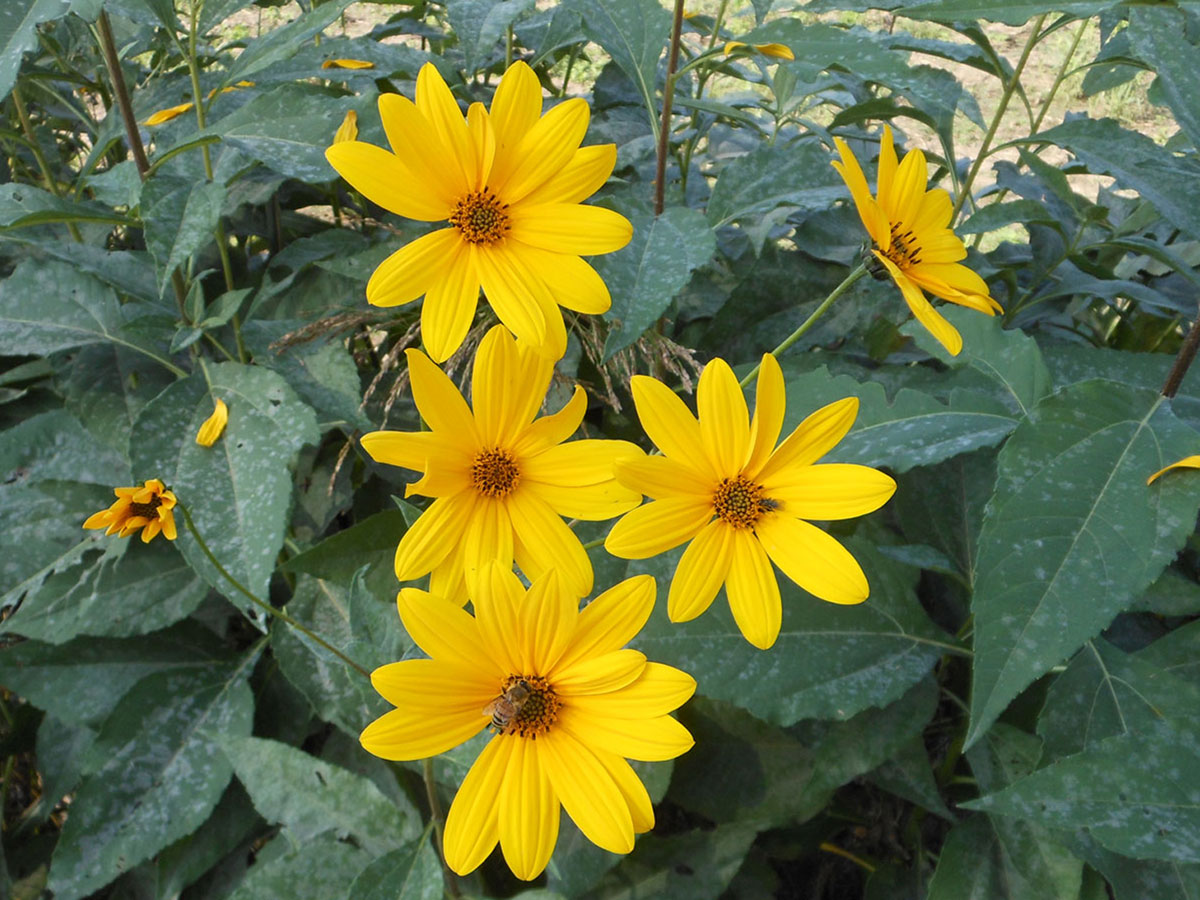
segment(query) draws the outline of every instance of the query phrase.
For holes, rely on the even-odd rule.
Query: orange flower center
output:
[[[449,219],[450,224],[458,229],[463,239],[469,243],[486,245],[494,243],[504,238],[511,227],[507,212],[508,204],[501,203],[498,198],[485,187],[482,191],[469,193],[458,200]]]
[[[488,449],[480,452],[471,464],[470,475],[472,486],[480,493],[489,497],[504,498],[515,488],[520,479],[520,474],[516,461],[508,451],[503,449]]]
[[[740,474],[735,478],[724,478],[713,493],[713,506],[717,516],[723,521],[735,528],[744,529],[753,527],[764,513],[779,509],[779,502],[763,496],[763,487]]]
[[[536,740],[537,736],[548,732],[556,720],[560,705],[556,692],[544,677],[531,675],[510,675],[504,680],[501,693],[487,710],[493,715],[492,726],[497,733],[516,735]]]
[[[131,502],[129,509],[129,517],[144,517],[152,520],[157,518],[157,511],[162,502],[161,497],[153,496],[148,503]]]

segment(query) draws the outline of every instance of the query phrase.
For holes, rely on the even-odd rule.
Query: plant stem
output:
[[[1178,353],[1161,391],[1162,395],[1167,398],[1173,398],[1178,391],[1186,374],[1200,349],[1200,311],[1195,319]]]
[[[970,193],[974,181],[987,155],[1008,105],[1020,82],[1020,77],[1034,47],[1037,43],[1047,14],[1041,14],[1034,22],[1031,32],[1009,82],[1005,85],[994,116],[975,159],[960,188],[952,210],[951,222],[957,217]]]
[[[806,320],[771,352],[772,356],[777,356],[785,351],[807,332],[835,301],[847,291],[850,287],[867,273],[865,265],[861,264],[851,271],[843,281],[837,286],[830,293]],[[761,366],[757,364],[739,383],[740,387],[745,388],[756,378]]]
[[[332,653],[364,677],[370,680],[370,672],[319,636],[284,612],[258,597],[250,591],[226,569],[213,553],[196,527],[188,509],[183,502],[177,500],[176,507],[182,514],[188,529],[205,555],[223,577],[237,590],[264,611],[289,625]]]
[[[437,796],[433,770],[432,759],[422,759],[422,769],[427,799],[430,808],[431,820],[434,830],[436,843],[443,870],[446,892],[450,897],[457,898],[461,896],[455,874],[450,870],[445,860],[443,837],[443,829],[444,817],[440,802]]]
[[[28,114],[28,110],[18,86],[14,85],[11,93],[21,126],[49,191],[57,197],[62,196],[59,186],[51,171],[47,160],[42,151]],[[73,239],[77,242],[82,242],[82,237],[75,223],[67,220],[66,225]]]
[[[663,212],[665,203],[665,187],[666,159],[669,149],[670,122],[675,84],[675,74],[678,62],[684,6],[684,0],[675,0],[671,36],[665,82],[656,156],[656,172],[654,186],[654,213],[657,217]]]

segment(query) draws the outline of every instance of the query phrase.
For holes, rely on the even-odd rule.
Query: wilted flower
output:
[[[124,539],[141,529],[141,540],[148,544],[160,531],[170,540],[175,540],[177,535],[172,509],[176,506],[176,496],[157,479],[149,479],[140,487],[120,487],[113,490],[118,499],[107,509],[93,514],[84,522],[83,527],[89,529],[105,528],[107,535],[117,534]]]

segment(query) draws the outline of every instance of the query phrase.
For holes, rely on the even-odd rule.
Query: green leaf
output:
[[[251,733],[254,700],[247,679],[257,655],[255,651],[234,665],[155,673],[141,680],[122,700],[105,721],[89,755],[95,764],[75,794],[70,813],[52,859],[49,886],[58,900],[75,900],[95,891],[122,872],[196,830],[211,815],[233,772],[219,749],[219,739]]]
[[[919,734],[905,742],[883,763],[868,775],[867,779],[877,787],[908,801],[949,821],[954,821],[954,816],[945,805],[933,773],[930,758],[923,739]]]
[[[939,311],[963,336],[963,350],[954,357],[918,323],[911,322],[901,328],[902,333],[912,336],[917,344],[951,368],[969,367],[995,382],[1007,404],[1022,417],[1027,416],[1035,404],[1051,392],[1052,386],[1051,377],[1036,341],[1019,329],[1005,329],[1001,319],[947,304]]]
[[[1059,222],[1040,201],[1029,199],[1021,199],[1013,201],[998,203],[993,203],[976,212],[953,230],[960,235],[987,233],[998,230],[1010,224],[1043,224],[1061,231]]]
[[[377,857],[418,836],[421,830],[420,815],[412,805],[400,806],[385,796],[369,779],[323,761],[286,744],[254,737],[228,739],[222,746],[238,778],[248,791],[256,809],[270,823],[283,825],[297,841],[304,842],[331,830],[339,840],[348,840]]]
[[[380,598],[395,594],[399,587],[395,577],[393,564],[396,548],[407,527],[403,512],[399,510],[388,510],[369,517],[349,528],[337,532],[310,549],[289,559],[284,566],[285,571],[305,573],[349,587],[357,572],[364,566],[369,567],[363,579],[368,593]]]
[[[1160,616],[1175,617],[1200,615],[1200,585],[1192,578],[1181,574],[1173,569],[1168,569],[1129,607],[1132,612],[1150,612]]]
[[[772,652],[758,651],[744,639],[721,598],[697,620],[679,624],[668,622],[663,603],[657,604],[651,619],[633,644],[649,658],[681,668],[697,677],[701,695],[734,703],[763,720],[785,725],[807,718],[846,719],[867,708],[889,704],[924,677],[938,657],[952,646],[928,619],[914,594],[917,571],[883,557],[870,542],[855,538],[842,541],[861,564],[871,585],[870,599],[858,606],[836,606],[813,598],[780,576],[784,623]],[[631,567],[630,571],[652,571],[664,593],[671,577],[666,556]]]
[[[1139,660],[1159,668],[1171,676],[1186,681],[1190,687],[1200,688],[1200,626],[1195,622],[1189,622],[1157,640],[1136,655]],[[1191,692],[1183,692],[1186,697]]]
[[[352,0],[328,0],[279,27],[271,29],[248,43],[227,72],[221,87],[233,85],[240,81],[250,79],[253,74],[279,61],[289,58],[302,46],[321,32],[339,17]],[[336,123],[331,127],[336,130]]]
[[[631,243],[620,251],[597,259],[592,263],[608,285],[614,303],[606,318],[612,326],[605,343],[604,355],[605,359],[635,342],[665,311],[673,299],[687,283],[691,273],[709,260],[716,249],[715,237],[698,211],[685,207],[671,207],[658,217],[642,214],[633,216],[634,234]]]
[[[327,900],[345,895],[349,884],[372,862],[370,854],[352,845],[327,836],[296,846],[288,843],[289,835],[285,829],[268,847],[278,846],[288,848],[267,860],[262,853],[241,884],[228,896],[228,900],[262,900],[266,898],[286,898],[290,900]]]
[[[649,115],[655,120],[658,115],[656,100],[658,61],[668,42],[672,16],[655,0],[573,0],[571,6],[582,16],[584,33],[607,52],[614,62],[636,86]]]
[[[465,58],[465,69],[468,74],[473,74],[489,65],[497,56],[498,44],[507,29],[523,14],[533,6],[533,0],[460,0],[446,9],[451,27],[459,42],[458,46]]]
[[[1094,380],[1071,386],[1043,400],[1014,433],[1000,453],[996,493],[983,524],[973,605],[976,634],[969,746],[1020,692],[1102,629],[1158,576],[1183,544],[1194,525],[1200,498],[1164,485],[1145,486],[1148,475],[1194,450],[1196,434],[1177,420],[1160,396],[1113,382]]]
[[[849,192],[829,162],[829,154],[817,141],[809,140],[785,146],[762,147],[730,163],[721,170],[707,207],[708,221],[714,228],[737,221],[756,218],[781,206],[793,210],[818,211],[827,209],[840,199],[849,199]]]
[[[1183,774],[1200,770],[1200,734],[1194,721],[1160,726],[1148,734],[1128,734],[1106,739],[1092,748],[1049,765],[999,791],[962,805],[1000,815],[1016,816],[1054,828],[1088,828],[1092,837],[1113,851],[1135,858],[1200,862],[1200,847],[1194,837],[1200,830],[1200,786]]]
[[[212,633],[193,625],[181,625],[147,637],[125,639],[81,638],[56,646],[35,641],[27,641],[8,648],[0,656],[0,677],[6,687],[70,725],[98,727],[128,691],[146,676],[159,672],[206,669],[227,660],[227,655]]]
[[[71,0],[6,0],[0,11],[0,100],[6,98],[16,83],[22,59],[24,53],[38,46],[36,29],[39,24],[57,19],[67,14]]]
[[[1088,641],[1051,686],[1038,719],[1037,729],[1045,743],[1045,759],[1057,759],[1092,748],[1105,738],[1130,733],[1150,733],[1165,719],[1194,715],[1200,708],[1200,689],[1139,655],[1126,654],[1104,640]]]
[[[1111,886],[1116,900],[1194,900],[1200,893],[1200,864],[1186,864],[1137,860],[1108,851],[1085,834],[1077,832],[1071,846],[1074,852],[1102,874]]]
[[[265,600],[268,584],[283,542],[293,483],[288,469],[301,446],[320,440],[314,415],[279,375],[266,369],[229,362],[207,367],[207,379],[200,373],[172,385],[144,408],[134,425],[130,446],[135,470],[163,480],[189,509],[196,526],[218,560],[249,590]],[[193,567],[239,606],[246,601],[213,567],[178,515],[178,547]],[[210,449],[199,445],[194,440],[200,425],[212,414],[216,397],[226,401],[230,416],[224,433]]]
[[[907,4],[899,11],[900,15],[916,19],[923,19],[952,24],[978,19],[1016,26],[1022,25],[1030,19],[1048,12],[1047,4],[1035,2],[1011,2],[1000,4],[982,0],[925,0],[917,3]],[[1052,10],[1084,18],[1093,16],[1114,6],[1114,0],[1055,0]],[[821,4],[827,8],[846,8],[837,0],[831,3]]]
[[[105,539],[116,545],[91,565],[51,575],[39,586],[30,590],[17,612],[0,625],[0,632],[17,634],[59,645],[80,635],[125,637],[157,631],[183,619],[196,609],[207,594],[208,587],[170,543],[160,537],[148,545],[114,537]]]
[[[1194,237],[1200,237],[1200,208],[1190,200],[1192,190],[1200,176],[1200,161],[1190,157],[1179,157],[1142,134],[1125,129],[1112,119],[1076,118],[1034,136],[1032,140],[1041,143],[1052,143],[1070,151],[1087,166],[1090,172],[1112,176],[1120,187],[1134,190],[1153,204],[1164,217]]]
[[[47,191],[25,184],[10,183],[0,186],[0,227],[7,228],[25,227],[60,222],[85,222],[112,225],[134,225],[132,220],[99,203],[77,201],[58,197]]]
[[[441,900],[445,888],[441,865],[436,853],[427,839],[419,839],[377,858],[359,874],[350,887],[349,896],[355,900]]]
[[[1137,55],[1153,67],[1159,77],[1159,84],[1177,122],[1194,147],[1200,147],[1200,73],[1196,65],[1197,46],[1187,40],[1188,24],[1187,14],[1181,9],[1139,7],[1130,11],[1129,38]]]
[[[949,405],[917,390],[902,387],[890,404],[882,385],[875,382],[861,383],[846,375],[831,375],[825,367],[797,374],[792,360],[785,359],[782,363],[789,397],[794,398],[785,420],[784,435],[804,417],[830,402],[850,396],[858,396],[860,403],[858,417],[852,430],[823,460],[886,467],[900,473],[998,443],[1016,427],[1016,418],[1001,405],[985,396],[964,391],[952,391]]]
[[[172,178],[161,173],[145,182],[141,197],[147,247],[156,260],[160,295],[165,290],[173,272],[182,265],[197,251],[212,241],[225,199],[225,186],[220,183]]]

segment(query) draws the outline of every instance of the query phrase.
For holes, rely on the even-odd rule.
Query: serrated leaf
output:
[[[1154,580],[1175,555],[1194,525],[1200,498],[1164,486],[1146,487],[1148,475],[1194,450],[1196,434],[1177,420],[1160,395],[1097,379],[1074,385],[1043,400],[1018,428],[1000,453],[996,494],[983,525],[973,604],[976,634],[969,746],[1019,692],[1094,636]]]
[[[266,898],[287,898],[291,900],[327,900],[344,895],[348,886],[372,860],[370,854],[352,845],[327,836],[297,846],[292,845],[285,851],[267,860],[261,855],[238,888],[228,895],[228,900],[262,900]],[[287,846],[289,836],[285,829],[272,843]]]
[[[727,165],[720,172],[707,208],[708,221],[714,228],[744,219],[753,219],[782,205],[794,210],[818,211],[831,207],[837,200],[848,198],[848,191],[829,162],[829,153],[817,141],[804,141],[797,144],[759,148]]]
[[[489,64],[496,54],[497,44],[508,27],[512,26],[516,19],[533,6],[533,0],[460,0],[447,8],[450,25],[459,41],[458,45],[464,56],[466,73],[472,74]]]
[[[262,368],[229,362],[207,367],[207,379],[200,373],[171,385],[143,409],[132,429],[131,450],[135,471],[164,481],[190,510],[197,528],[217,558],[251,591],[263,599],[283,540],[292,490],[289,468],[300,446],[320,439],[314,415],[278,374]],[[178,548],[198,572],[240,606],[246,601],[212,565],[185,527],[182,514],[178,514]],[[216,397],[227,402],[230,417],[224,433],[212,448],[199,446],[194,439],[201,424],[212,414]]]
[[[655,0],[573,0],[571,5],[582,16],[584,33],[603,48],[637,88],[650,117],[657,118],[658,111],[655,103],[658,61],[667,45],[672,16]]]
[[[861,383],[847,375],[831,375],[826,367],[797,374],[786,358],[783,364],[788,396],[794,398],[788,409],[784,434],[804,417],[829,402],[856,395],[861,403],[853,430],[821,461],[830,462],[849,462],[872,466],[883,466],[900,473],[998,443],[1016,427],[1017,421],[1013,414],[991,398],[965,391],[952,391],[949,405],[911,388],[901,388],[890,403],[881,384]]]
[[[1055,828],[1089,828],[1091,836],[1113,851],[1135,858],[1200,862],[1200,847],[1194,837],[1200,830],[1200,786],[1184,774],[1200,770],[1200,736],[1193,721],[1160,726],[1149,734],[1129,734],[1107,739],[1092,748],[1049,765],[999,791],[962,805],[1000,815],[1014,816]]]
[[[141,193],[142,214],[145,225],[146,244],[157,264],[159,291],[164,292],[173,272],[182,265],[197,251],[213,240],[214,230],[218,224],[225,199],[225,187],[220,183],[168,177],[160,173],[146,182]]]
[[[1194,900],[1200,893],[1200,864],[1185,864],[1131,859],[1107,850],[1086,834],[1077,831],[1070,845],[1073,852],[1102,874],[1111,886],[1114,900]]]
[[[804,718],[847,719],[865,708],[890,704],[927,673],[936,659],[951,646],[926,616],[913,592],[918,572],[881,556],[871,543],[860,539],[842,540],[863,567],[872,588],[867,602],[856,606],[837,606],[814,599],[780,575],[784,620],[776,646],[767,654],[745,642],[722,597],[697,620],[679,624],[670,623],[660,602],[633,645],[652,659],[684,669],[697,677],[699,694],[733,703],[766,721],[786,725]],[[652,571],[664,592],[672,574],[665,556],[644,564],[635,564],[629,571]]]
[[[866,776],[868,781],[886,791],[904,799],[949,821],[954,821],[954,817],[945,804],[935,779],[929,755],[922,737],[918,734],[907,741],[890,755],[886,761]]]
[[[89,754],[98,763],[80,785],[52,859],[49,886],[59,900],[77,900],[109,882],[120,873],[194,831],[211,815],[233,772],[219,749],[218,738],[250,734],[253,716],[253,699],[247,678],[258,653],[251,653],[234,665],[155,673],[143,679],[128,693],[106,719]]]
[[[1174,115],[1176,121],[1195,147],[1200,146],[1200,72],[1196,67],[1197,46],[1187,39],[1188,27],[1187,15],[1183,10],[1140,7],[1130,11],[1130,22],[1127,34],[1137,55],[1157,72],[1160,86]]]
[[[403,510],[385,510],[326,538],[310,549],[289,559],[283,568],[288,571],[305,573],[349,587],[356,574],[364,566],[368,567],[364,577],[368,592],[382,598],[394,595],[399,588],[392,564],[399,541],[408,528]]]
[[[250,79],[253,74],[279,61],[289,58],[302,46],[322,31],[339,17],[352,0],[328,0],[293,19],[280,27],[272,29],[249,42],[226,73],[222,86],[232,85],[240,81]]]
[[[671,207],[658,217],[642,214],[633,216],[634,235],[629,245],[618,252],[597,259],[592,263],[605,281],[613,298],[613,306],[606,316],[612,327],[605,343],[604,354],[606,359],[635,342],[665,311],[675,296],[686,285],[693,270],[705,264],[716,250],[714,235],[699,212],[686,207]]]
[[[339,840],[353,839],[356,844],[376,857],[417,836],[421,829],[420,816],[411,804],[405,807],[386,797],[369,779],[323,761],[286,744],[254,737],[225,740],[222,747],[259,813],[270,823],[283,825],[297,841],[304,842],[331,830]]]
[[[36,29],[39,24],[51,21],[66,15],[70,7],[70,0],[6,0],[0,11],[0,100],[5,99],[16,83],[22,59],[24,53],[38,46]]]
[[[359,874],[350,887],[349,896],[357,900],[441,900],[445,888],[440,861],[428,840],[419,839],[403,847],[391,851],[376,859]]]
[[[112,225],[132,225],[134,221],[102,204],[59,197],[47,191],[25,184],[10,183],[0,186],[0,227],[7,228],[25,227],[60,222],[87,222]]]

